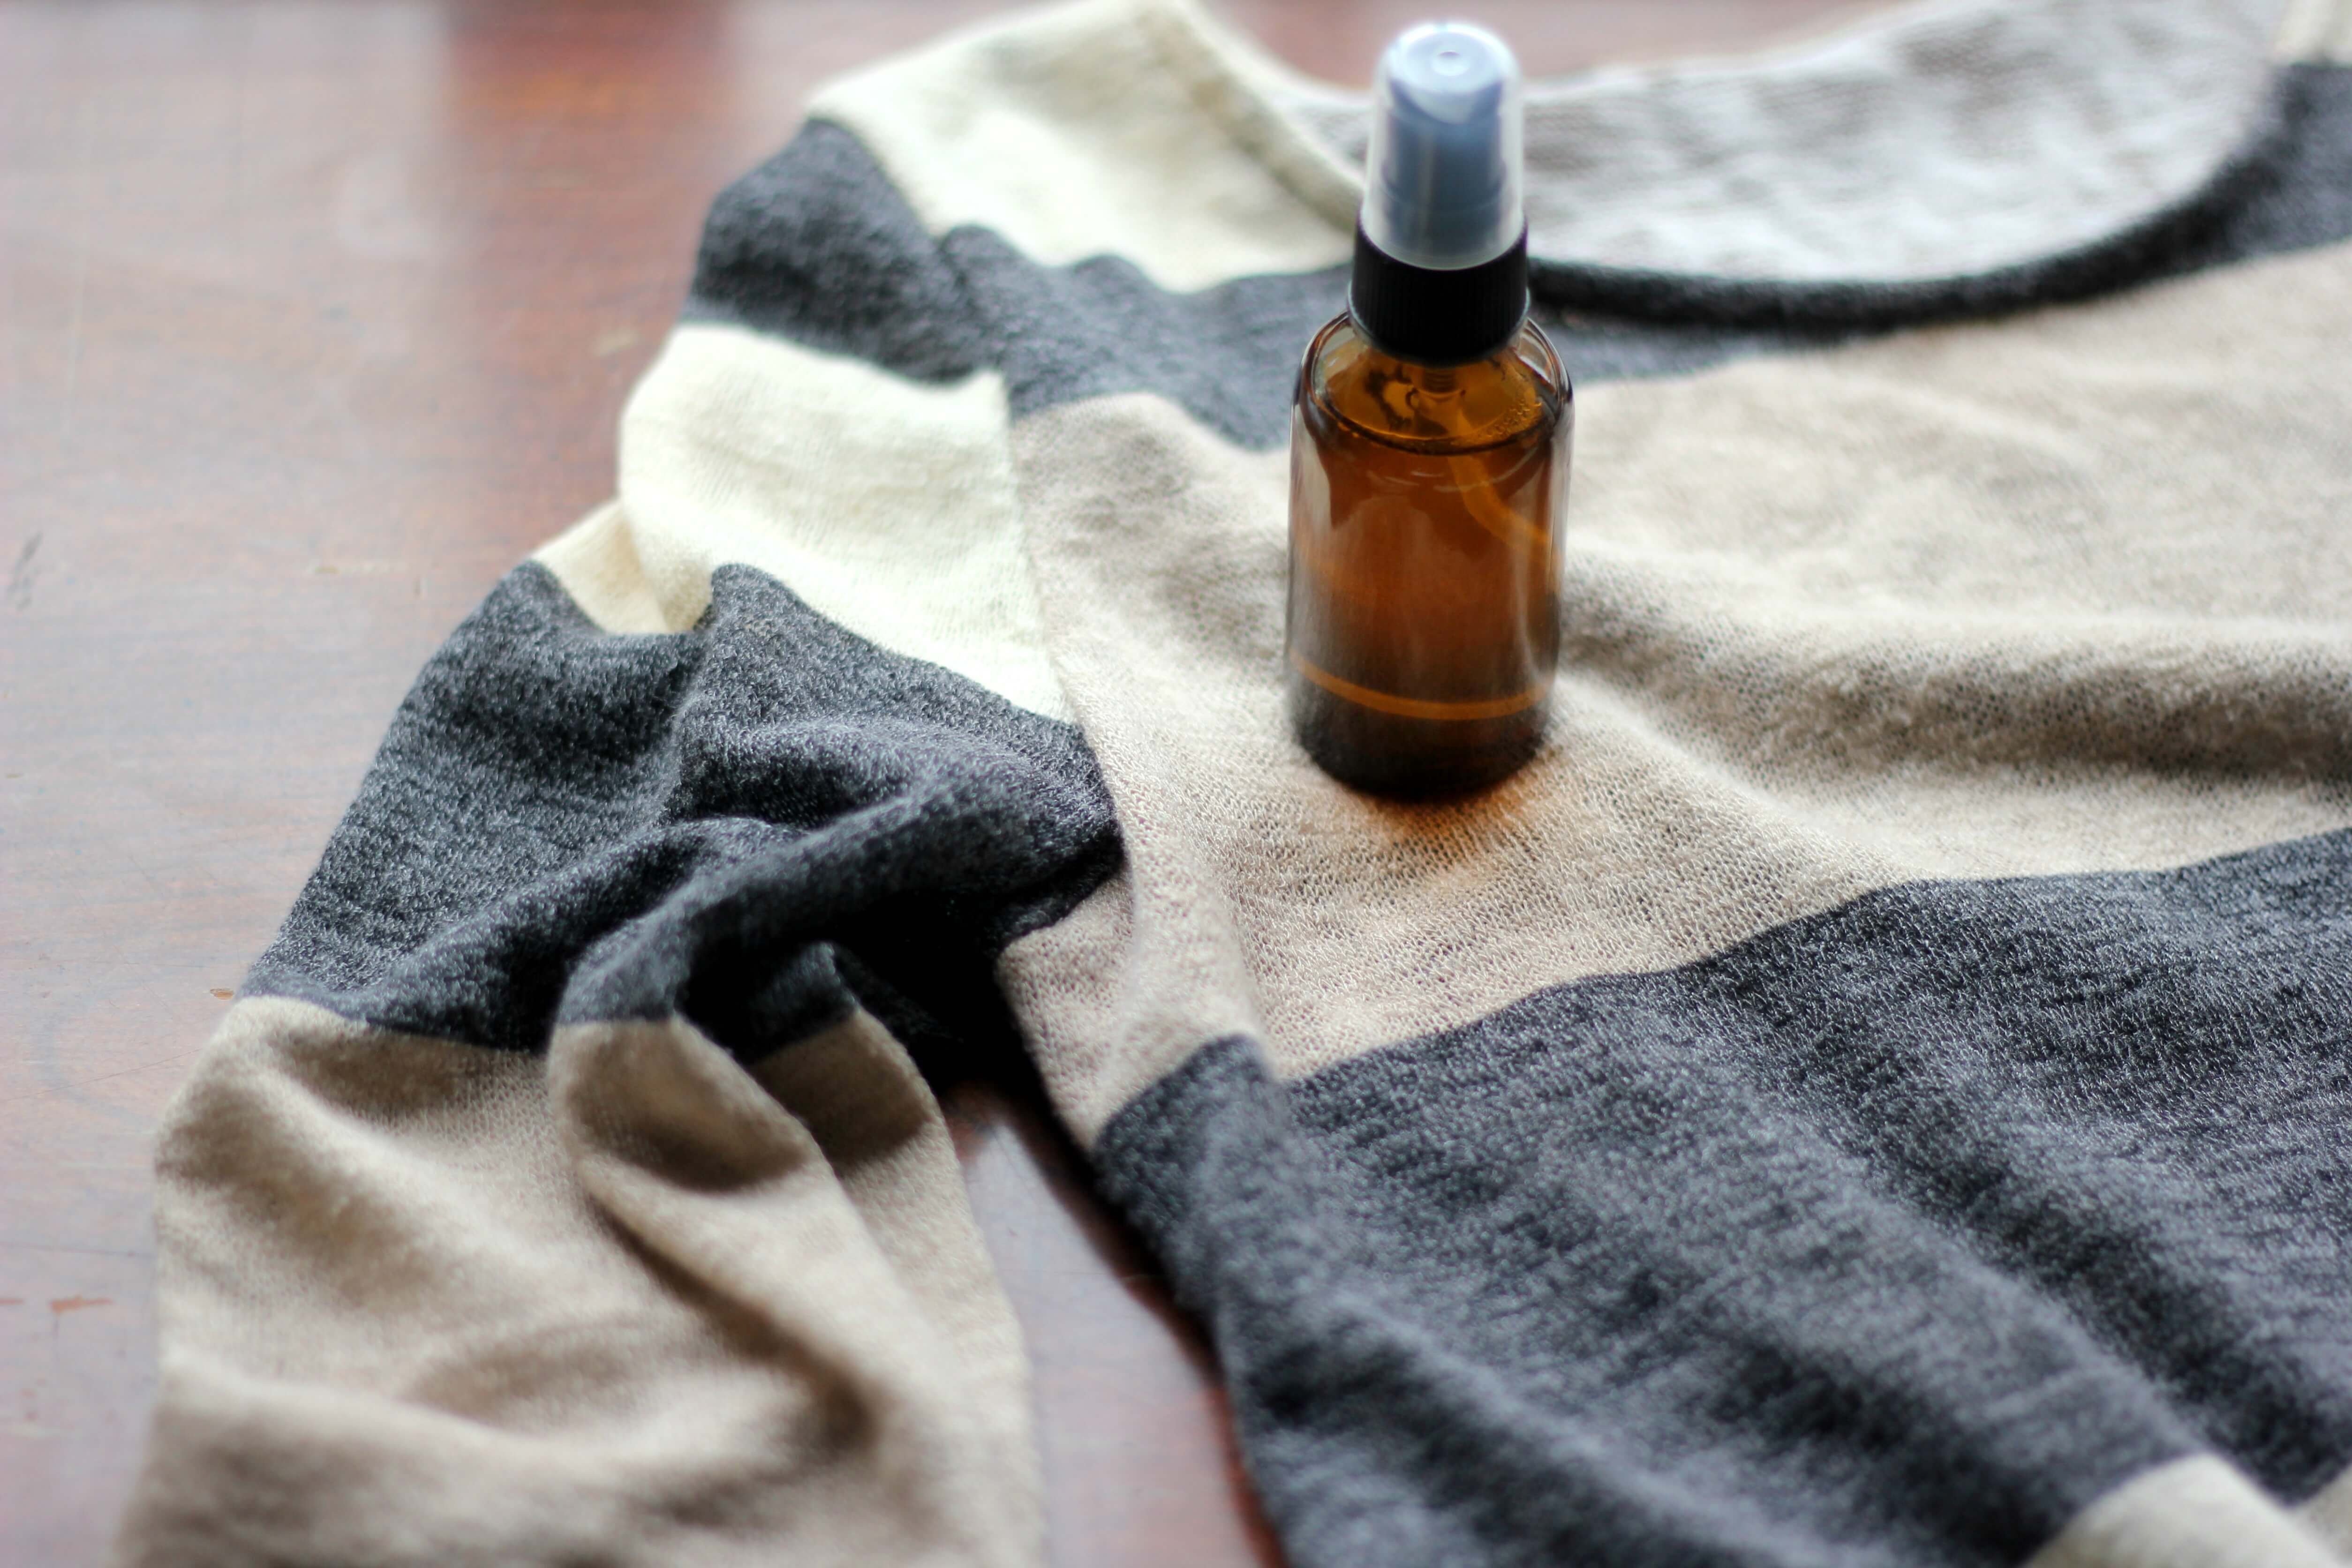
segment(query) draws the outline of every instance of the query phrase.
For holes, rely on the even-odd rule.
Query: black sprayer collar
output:
[[[1408,265],[1378,249],[1359,225],[1356,233],[1349,310],[1357,325],[1377,347],[1402,359],[1433,364],[1462,363],[1486,358],[1514,339],[1527,313],[1528,301],[1527,247],[1524,229],[1515,245],[1489,261],[1456,269],[1433,269]]]

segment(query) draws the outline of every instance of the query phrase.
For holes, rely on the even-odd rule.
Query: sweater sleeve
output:
[[[689,311],[625,415],[620,497],[509,574],[424,668],[316,871],[169,1114],[157,1168],[163,1375],[149,1452],[117,1553],[122,1563],[1028,1563],[1041,1551],[1038,1492],[1020,1339],[969,1214],[944,1123],[916,1060],[987,1047],[1007,1028],[992,968],[1003,945],[1071,907],[1115,870],[1119,847],[1092,759],[1059,709],[1014,543],[1002,381],[956,352],[957,288],[921,228],[874,220],[892,206],[834,128],[814,126],[713,209]]]

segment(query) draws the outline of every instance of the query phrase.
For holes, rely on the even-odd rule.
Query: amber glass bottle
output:
[[[1542,332],[1529,324],[1501,352],[1465,365],[1418,364],[1375,349],[1347,316],[1319,332],[1304,364],[1295,414],[1287,628],[1291,718],[1300,741],[1326,771],[1358,787],[1402,795],[1471,790],[1507,775],[1534,753],[1547,721],[1559,643],[1559,520],[1565,499],[1571,417],[1569,385]]]
[[[1548,341],[1527,316],[1525,237],[1519,211],[1517,68],[1502,43],[1476,27],[1452,24],[1408,31],[1384,56],[1349,311],[1321,329],[1302,363],[1294,411],[1286,646],[1290,718],[1301,744],[1331,774],[1360,788],[1405,796],[1475,790],[1510,773],[1536,752],[1546,724],[1559,644],[1559,521],[1565,502],[1572,423],[1571,389]]]

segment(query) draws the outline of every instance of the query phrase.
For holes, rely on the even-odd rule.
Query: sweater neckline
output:
[[[1528,84],[1530,248],[1544,273],[1732,289],[1918,292],[2131,245],[2168,214],[2196,207],[2249,156],[2266,126],[2278,0],[1926,0],[1857,19],[1813,38],[1738,55],[1587,70]],[[1368,94],[1303,75],[1191,0],[1129,0],[1132,18],[1201,110],[1313,213],[1344,231],[1354,225]]]

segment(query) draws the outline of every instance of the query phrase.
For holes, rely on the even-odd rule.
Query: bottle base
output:
[[[1528,706],[1501,716],[1464,719],[1425,719],[1384,712],[1353,701],[1292,671],[1288,690],[1288,710],[1294,733],[1312,759],[1330,776],[1356,789],[1396,799],[1430,800],[1466,795],[1496,784],[1525,766],[1540,747],[1549,711],[1549,694]]]

